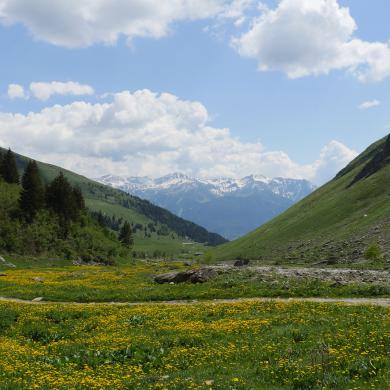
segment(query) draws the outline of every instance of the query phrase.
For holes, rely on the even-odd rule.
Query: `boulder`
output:
[[[216,277],[217,273],[214,269],[210,268],[204,268],[202,269],[194,271],[190,277],[190,281],[193,283],[202,283],[206,282],[211,279]]]
[[[168,284],[175,283],[173,284],[180,283],[188,282],[195,283],[203,283],[217,276],[217,272],[211,268],[204,268],[202,269],[185,271],[168,273],[155,276],[154,281],[157,283],[161,284],[170,283]]]
[[[234,264],[235,267],[240,267],[249,265],[250,261],[247,259],[238,259],[240,260],[236,260]]]

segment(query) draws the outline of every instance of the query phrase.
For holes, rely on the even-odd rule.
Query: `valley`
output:
[[[154,179],[146,177],[131,177],[127,178],[109,175],[95,179],[99,182],[148,200],[155,204],[167,209],[179,216],[194,222],[206,228],[210,231],[216,232],[228,239],[234,239],[244,235],[278,215],[313,191],[316,186],[305,180],[298,180],[282,178],[269,178],[258,175],[253,175],[238,179],[225,178],[213,179],[194,178],[180,173],[174,173],[160,178]]]
[[[42,228],[45,222],[57,227],[56,215],[47,210],[29,223],[18,217],[20,185],[0,182],[1,215],[0,294],[0,389],[139,389],[321,389],[325,388],[346,389],[385,388],[390,379],[390,336],[389,200],[386,185],[389,181],[388,148],[390,136],[375,143],[330,182],[312,193],[275,219],[243,237],[228,243],[220,236],[137,197],[92,181],[65,170],[63,177],[79,189],[85,198],[86,210],[70,225],[69,235],[64,238]],[[46,184],[58,179],[60,168],[38,162],[39,171]],[[123,246],[121,233],[127,221],[133,234],[134,248]],[[16,155],[19,172],[23,174],[28,158]],[[12,231],[20,239],[9,242],[3,238]]]

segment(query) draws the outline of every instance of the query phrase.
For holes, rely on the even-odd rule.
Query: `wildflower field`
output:
[[[87,302],[104,302],[119,301],[124,302],[176,300],[181,299],[201,299],[259,297],[390,297],[390,283],[353,283],[344,285],[320,280],[287,278],[276,275],[265,276],[245,269],[221,275],[203,284],[193,284],[189,283],[160,285],[154,282],[153,278],[156,274],[188,269],[182,262],[137,262],[133,264],[114,267],[105,267],[77,266],[22,268],[0,270],[0,296],[32,300],[37,297],[43,297],[46,301]]]
[[[58,304],[37,305],[0,302],[0,389],[230,389],[387,389],[390,382],[390,312],[388,308],[334,304],[284,302],[262,302],[247,301],[239,303],[202,303],[177,305],[149,304],[134,306]]]

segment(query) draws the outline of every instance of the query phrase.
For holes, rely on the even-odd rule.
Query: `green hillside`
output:
[[[327,260],[331,262],[354,262],[362,259],[367,248],[374,243],[379,244],[387,258],[390,254],[390,135],[375,143],[353,161],[332,180],[278,217],[242,238],[217,248],[215,254],[218,259],[246,258],[285,263],[314,263]]]
[[[83,194],[87,208],[92,211],[99,212],[111,217],[121,218],[130,222],[136,227],[134,250],[149,256],[162,254],[171,255],[177,255],[191,248],[192,252],[200,250],[203,245],[217,245],[227,241],[218,234],[211,233],[198,225],[178,217],[166,210],[154,205],[149,202],[96,182],[85,177],[53,165],[40,162],[37,162],[40,173],[44,181],[49,183],[62,171],[71,184],[80,188]],[[18,170],[22,173],[26,168],[29,158],[15,153]],[[183,241],[190,241],[201,244],[183,247]],[[6,152],[1,147],[0,152]]]

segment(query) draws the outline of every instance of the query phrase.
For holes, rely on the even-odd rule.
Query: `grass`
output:
[[[277,259],[285,263],[295,263],[300,260],[308,263],[333,257],[353,261],[362,256],[367,247],[378,240],[389,252],[390,232],[390,194],[388,190],[390,182],[390,165],[386,166],[375,174],[347,188],[357,174],[372,155],[373,151],[378,150],[384,143],[384,139],[372,146],[347,168],[344,174],[331,181],[297,204],[278,217],[251,233],[237,240],[221,246],[215,249],[215,258],[220,259],[243,257],[247,258],[268,260]]]
[[[281,297],[390,297],[390,285],[383,283],[364,283],[341,285],[326,281],[322,281],[306,278],[283,277],[279,275],[264,276],[249,270],[236,271],[221,275],[203,284],[184,283],[172,285],[168,284],[160,285],[153,281],[154,275],[162,273],[188,269],[182,262],[148,262],[124,263],[117,267],[102,267],[52,266],[55,261],[47,263],[46,268],[29,268],[1,271],[0,282],[0,296],[32,300],[37,297],[42,297],[47,301],[88,302],[106,302],[117,301],[121,302],[156,301],[186,299],[190,300],[194,299],[201,300],[220,298]]]
[[[148,305],[131,307],[56,305],[35,306],[0,302],[0,389],[124,389],[369,389],[387,389],[390,378],[390,309],[374,307],[355,307],[339,304],[284,303],[276,302],[260,303],[247,302],[223,304],[200,303],[189,305]]]

